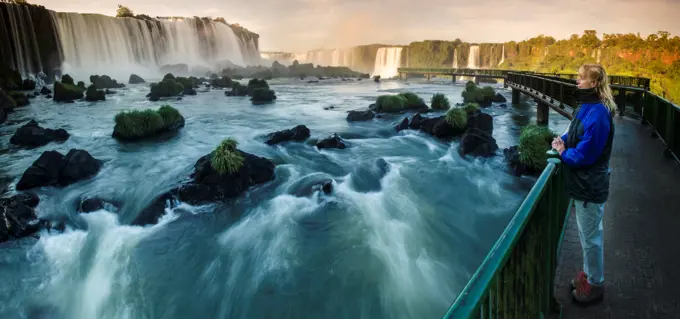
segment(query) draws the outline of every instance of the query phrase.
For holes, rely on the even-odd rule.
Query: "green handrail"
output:
[[[463,290],[443,318],[447,319],[472,318],[531,318],[546,317],[552,312],[556,311],[556,304],[553,297],[553,286],[559,242],[570,201],[564,190],[564,173],[559,158],[550,158],[546,167],[517,211],[495,244]]]

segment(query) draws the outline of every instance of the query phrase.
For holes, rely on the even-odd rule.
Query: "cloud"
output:
[[[594,29],[601,33],[618,33],[639,32],[644,35],[661,30],[669,31],[674,35],[680,35],[680,0],[575,0],[569,1],[543,0],[488,0],[484,1],[436,0],[265,0],[253,1],[221,0],[192,0],[192,5],[187,8],[185,0],[148,0],[143,2],[120,3],[128,6],[136,12],[150,15],[201,16],[221,16],[230,22],[237,22],[249,29],[260,34],[260,47],[265,50],[302,51],[318,48],[345,47],[370,43],[403,44],[425,39],[460,39],[471,42],[497,42],[513,40],[521,40],[541,34],[564,38],[587,29]],[[33,2],[57,11],[75,11],[100,13],[114,15],[118,2],[75,0],[38,0]]]

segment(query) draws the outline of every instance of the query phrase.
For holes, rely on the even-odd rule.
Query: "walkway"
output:
[[[651,127],[639,125],[639,120],[615,116],[616,132],[611,163],[612,175],[610,189],[610,198],[605,208],[604,227],[605,267],[605,299],[601,304],[582,309],[570,302],[569,279],[581,269],[582,260],[575,220],[572,213],[568,221],[556,276],[555,294],[559,303],[564,307],[563,318],[626,318],[645,319],[680,318],[680,165],[674,160],[663,156],[664,145],[658,140],[650,137]]]

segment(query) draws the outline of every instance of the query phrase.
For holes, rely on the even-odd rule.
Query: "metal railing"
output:
[[[564,170],[559,159],[550,158],[546,167],[517,211],[497,241],[463,290],[445,315],[444,319],[473,318],[499,318],[503,319],[522,318],[546,318],[549,314],[557,311],[557,305],[553,296],[553,287],[558,253],[568,209],[571,203],[565,191]]]
[[[475,76],[498,77],[500,78],[505,76],[509,71],[508,70],[492,69],[480,69],[458,68],[398,68],[398,73],[406,73],[429,74],[456,75],[465,76]]]
[[[680,107],[661,97],[650,92],[645,92],[642,102],[642,120],[652,126],[655,131],[654,134],[658,136],[666,146],[666,155],[675,157],[677,161],[680,154]]]

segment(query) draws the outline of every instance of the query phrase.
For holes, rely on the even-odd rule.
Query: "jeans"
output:
[[[605,203],[600,204],[574,200],[575,205],[576,217],[583,256],[584,263],[583,268],[588,278],[589,283],[597,285],[601,285],[604,281],[604,264],[603,241],[603,225],[602,221]]]

